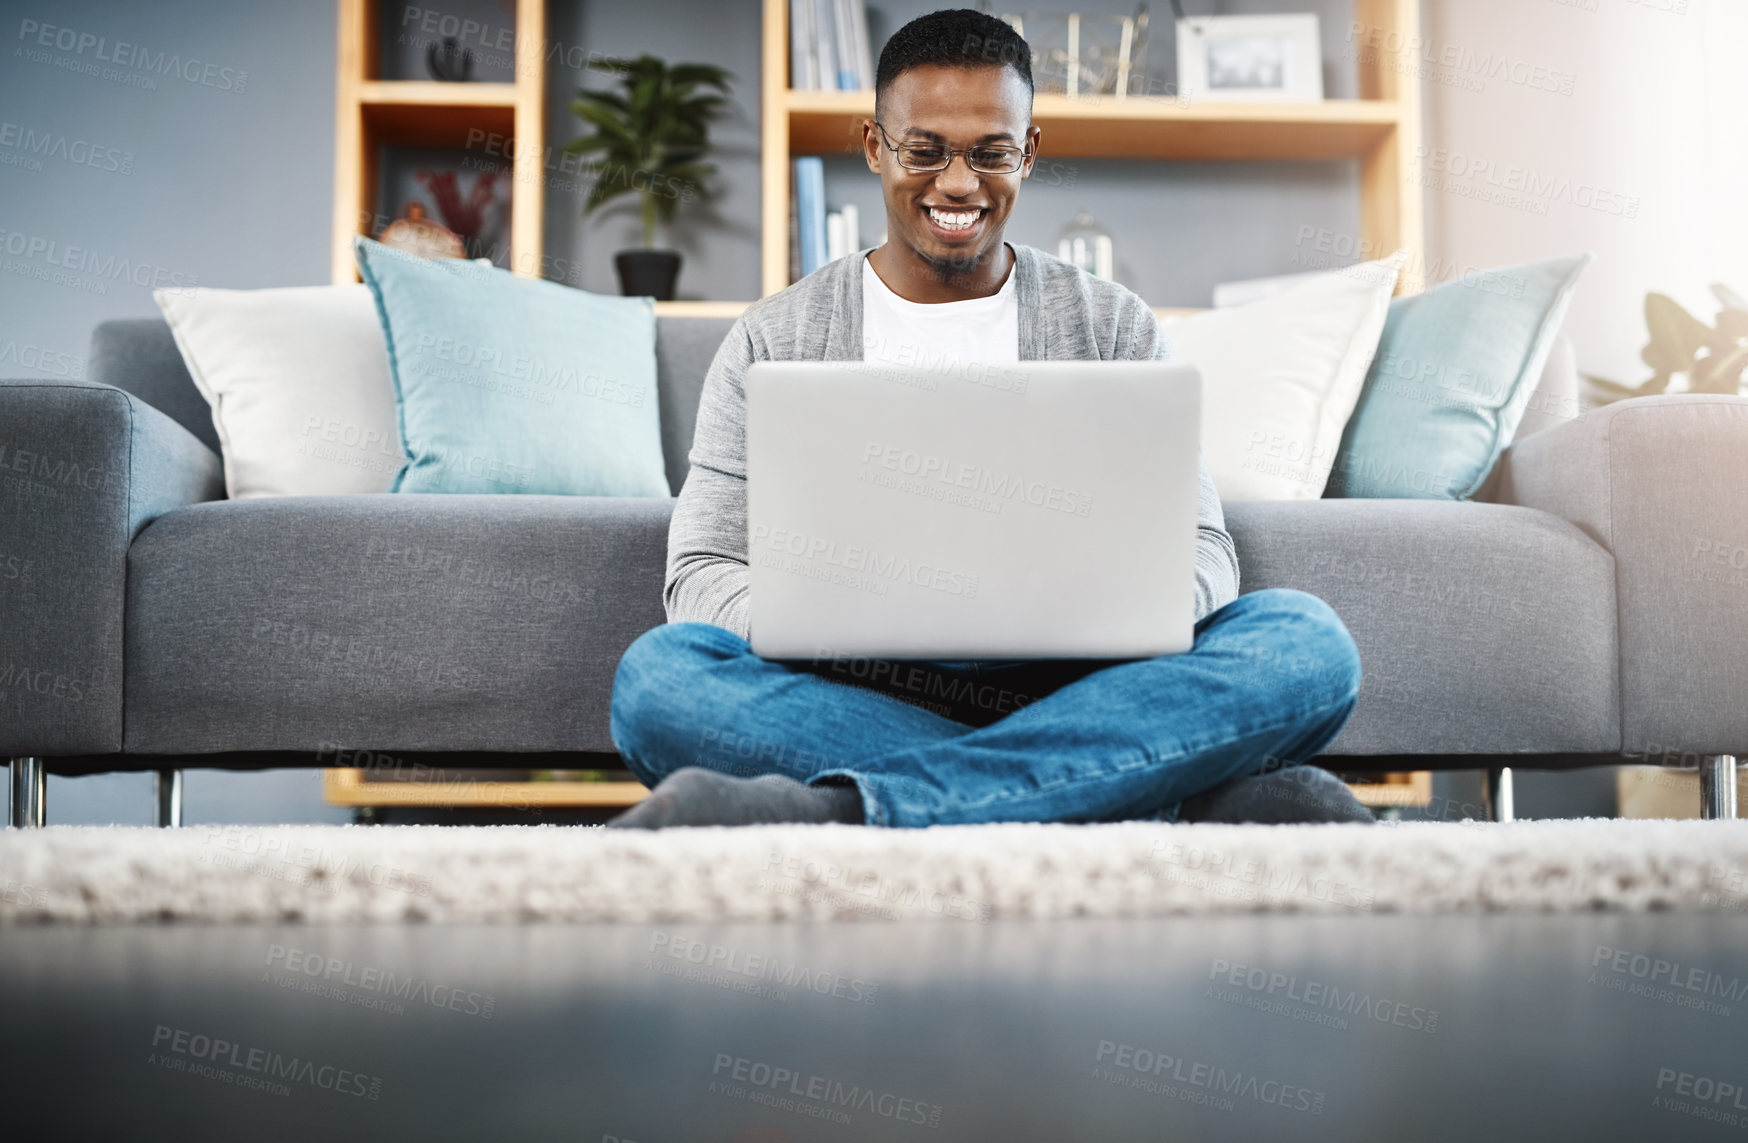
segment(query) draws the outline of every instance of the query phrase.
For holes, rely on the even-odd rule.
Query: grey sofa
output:
[[[337,745],[465,766],[580,766],[612,753],[607,712],[616,661],[636,635],[664,621],[661,596],[670,501],[526,496],[367,496],[225,501],[213,422],[161,320],[107,322],[95,331],[88,380],[0,380],[0,752],[12,760],[14,822],[41,821],[43,771],[335,764]],[[1748,746],[1748,622],[1748,399],[1677,396],[1624,402],[1540,432],[1509,449],[1481,502],[1331,500],[1227,505],[1245,588],[1298,587],[1330,601],[1356,637],[1366,672],[1360,702],[1326,763],[1342,772],[1703,760],[1708,815],[1732,813],[1734,755]],[[700,383],[730,320],[662,317],[657,328],[662,426],[670,487],[682,485]]]

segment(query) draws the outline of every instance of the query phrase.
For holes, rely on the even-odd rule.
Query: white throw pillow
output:
[[[1162,331],[1173,348],[1173,361],[1196,365],[1202,373],[1202,445],[1204,461],[1224,501],[1316,499],[1321,496],[1378,345],[1405,251],[1389,258],[1323,274],[1247,304],[1161,322]]]
[[[154,292],[195,383],[210,404],[222,449],[227,492],[231,498],[387,492],[406,459],[400,447],[395,398],[384,337],[372,295],[366,286],[361,284],[248,290],[198,288]]]
[[[1568,337],[1561,335],[1554,342],[1537,386],[1516,429],[1513,442],[1521,441],[1537,432],[1576,418],[1583,412],[1581,392],[1582,386],[1577,367],[1574,346]]]

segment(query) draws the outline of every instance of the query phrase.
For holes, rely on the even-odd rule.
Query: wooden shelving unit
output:
[[[339,0],[339,39],[337,75],[335,181],[331,278],[339,284],[358,280],[351,248],[352,236],[366,231],[377,209],[381,149],[385,146],[464,147],[478,130],[515,139],[510,230],[510,268],[521,276],[540,277],[543,218],[541,163],[545,130],[545,0],[517,0],[515,81],[510,83],[455,83],[380,79],[379,11],[375,0]]]
[[[501,809],[558,808],[611,808],[631,806],[644,798],[648,791],[637,781],[482,781],[478,780],[370,781],[363,770],[334,768],[324,770],[324,794],[327,804],[357,807],[463,807]]]
[[[1373,776],[1373,781],[1349,781],[1347,785],[1357,798],[1368,807],[1381,808],[1393,807],[1398,808],[1423,807],[1429,805],[1432,799],[1432,773],[1428,771],[1384,773]],[[1339,769],[1339,759],[1329,763]]]
[[[330,769],[324,771],[324,794],[327,804],[356,807],[463,807],[505,810],[541,807],[564,808],[624,808],[640,802],[649,792],[636,781],[555,781],[533,782],[472,780],[416,782],[367,780],[364,770]],[[1428,806],[1432,797],[1432,773],[1379,774],[1376,781],[1347,783],[1363,804],[1375,808]],[[1697,807],[1697,793],[1688,800]]]
[[[1042,129],[1041,154],[1049,158],[1135,158],[1192,161],[1359,159],[1361,238],[1383,253],[1399,247],[1422,250],[1424,220],[1418,188],[1412,179],[1420,135],[1420,98],[1411,60],[1380,48],[1359,63],[1360,99],[1290,104],[1182,104],[1168,98],[1036,96],[1033,122]],[[761,83],[762,129],[762,291],[768,295],[789,285],[790,161],[797,156],[860,152],[859,123],[873,113],[873,92],[798,91],[789,89],[787,0],[764,0]],[[1406,46],[1418,43],[1418,0],[1354,0],[1355,21],[1384,30],[1378,40]]]

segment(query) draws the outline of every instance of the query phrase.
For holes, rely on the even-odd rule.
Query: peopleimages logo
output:
[[[250,1047],[218,1037],[158,1024],[152,1036],[153,1055],[148,1063],[160,1063],[159,1054],[174,1062],[196,1061],[209,1066],[201,1074],[240,1086],[260,1086],[260,1081],[284,1080],[338,1093],[377,1100],[384,1082],[378,1077],[257,1047]],[[239,1075],[230,1071],[212,1071],[220,1065],[253,1074]],[[185,1067],[174,1070],[196,1070]]]
[[[875,441],[865,443],[863,467],[906,477],[991,499],[997,507],[1017,500],[1040,508],[1085,517],[1090,515],[1093,495],[1044,481],[1028,479],[1017,473],[997,471],[981,465],[957,461]]]
[[[67,459],[17,447],[0,441],[0,472],[17,473],[55,485],[65,486],[74,485],[87,490],[98,491],[105,489],[122,476],[121,471],[110,472],[94,465],[84,466]]]
[[[1741,1083],[1722,1080],[1670,1067],[1659,1067],[1656,1081],[1657,1095],[1653,1097],[1652,1107],[1733,1127],[1748,1125],[1748,1091]]]
[[[1440,1012],[1400,1001],[1377,997],[1355,990],[1345,990],[1332,984],[1215,957],[1211,962],[1208,980],[1270,1000],[1289,1000],[1312,1009],[1323,1009],[1373,1022],[1431,1034],[1437,1031]],[[1221,990],[1214,993],[1217,999],[1230,1000],[1234,998]]]
[[[1748,981],[1735,977],[1726,978],[1722,974],[1698,967],[1604,945],[1596,945],[1591,966],[1707,996],[1714,996],[1738,1002],[1748,995]]]
[[[1347,33],[1347,42],[1371,53],[1382,52],[1398,60],[1415,60],[1422,64],[1439,66],[1465,77],[1499,80],[1527,88],[1569,96],[1573,94],[1576,78],[1573,74],[1498,52],[1477,50],[1453,43],[1438,44],[1427,38],[1406,36],[1397,29],[1351,21]],[[1374,57],[1360,62],[1376,62]]]
[[[132,174],[135,153],[49,132],[38,133],[35,129],[10,122],[0,122],[0,147],[16,151],[33,162],[32,170],[41,170],[40,158],[55,158],[72,164],[110,173]],[[0,155],[0,161],[11,161]]]
[[[880,985],[862,979],[783,960],[775,956],[753,953],[658,930],[652,936],[649,952],[652,957],[661,957],[713,972],[836,998],[864,1005],[874,1004]]]
[[[375,966],[358,966],[354,962],[299,948],[269,944],[265,961],[266,968],[283,970],[284,976],[263,978],[282,987],[299,986],[303,991],[365,1007],[380,1007],[399,1015],[404,1009],[400,1005],[386,1006],[377,1001],[391,1000],[493,1019],[496,997],[482,993]]]
[[[1519,195],[1541,209],[1534,213],[1546,213],[1544,202],[1563,203],[1604,214],[1630,219],[1637,218],[1641,204],[1639,196],[1626,194],[1561,175],[1549,175],[1528,167],[1506,164],[1456,151],[1419,146],[1414,157],[1418,168],[1428,173],[1427,186],[1457,192],[1457,184],[1432,177],[1443,175],[1497,191],[1506,196]],[[1510,205],[1506,198],[1501,198],[1502,204]]]
[[[130,80],[133,86],[155,87],[147,76],[174,77],[193,84],[241,94],[247,86],[248,72],[165,51],[154,51],[144,46],[27,18],[21,20],[17,39],[22,45],[15,50],[15,56],[105,78]],[[111,64],[148,75],[123,76],[98,64]],[[47,50],[71,53],[71,57],[49,58]]]
[[[785,1101],[775,1106],[839,1123],[849,1123],[847,1112],[865,1111],[896,1122],[939,1128],[942,1112],[941,1106],[863,1085],[718,1052],[710,1074],[720,1079],[713,1081],[711,1091],[750,1102],[770,1103],[770,1095]],[[729,1079],[742,1087],[731,1087],[719,1081]],[[784,1105],[791,1099],[807,1102],[791,1106]],[[753,1097],[753,1092],[760,1092],[765,1097]]]
[[[796,531],[759,525],[752,530],[751,545],[754,549],[809,560],[816,560],[845,571],[889,581],[904,582],[951,595],[972,598],[976,596],[980,581],[977,575],[857,545],[846,544]]]
[[[447,336],[424,331],[415,341],[416,348],[432,359],[557,392],[573,391],[587,397],[640,408],[651,393],[650,386],[592,372],[583,373],[570,363],[551,364],[523,353],[474,344]],[[417,364],[426,373],[439,374],[427,361]],[[462,375],[451,373],[448,378],[456,379]]]
[[[1225,1110],[1233,1110],[1237,1097],[1321,1116],[1327,1096],[1323,1092],[1236,1070],[1230,1071],[1208,1063],[1109,1040],[1099,1040],[1094,1055],[1096,1067],[1092,1076],[1118,1086],[1129,1086],[1195,1102],[1206,1102]],[[1186,1085],[1182,1091],[1173,1085]]]
[[[195,277],[146,262],[140,262],[76,245],[66,245],[56,240],[0,228],[0,251],[26,260],[109,281],[123,281],[145,288],[191,288],[199,284]]]
[[[85,363],[83,359],[74,355],[55,351],[31,344],[22,344],[15,340],[0,342],[0,368],[13,365],[71,379],[84,379]]]

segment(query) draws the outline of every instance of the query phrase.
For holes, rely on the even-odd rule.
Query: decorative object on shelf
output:
[[[1624,399],[1665,393],[1674,374],[1687,376],[1687,393],[1740,394],[1748,367],[1748,300],[1724,284],[1713,284],[1710,290],[1721,306],[1712,328],[1665,294],[1653,292],[1646,295],[1644,309],[1649,338],[1640,358],[1653,369],[1653,376],[1635,388],[1589,375],[1592,405],[1601,405]]]
[[[500,240],[491,246],[493,261],[531,279],[555,263],[543,257],[547,195],[538,192],[550,182],[554,204],[564,199],[553,180],[553,151],[568,135],[550,136],[548,67],[561,56],[547,30],[548,0],[506,0],[424,8],[425,20],[437,33],[420,32],[419,8],[390,7],[382,0],[330,0],[338,18],[334,66],[333,205],[329,229],[329,277],[335,285],[358,282],[352,239],[361,234],[375,238],[408,199],[422,199],[433,219],[442,220],[436,205],[413,178],[420,167],[500,174],[496,201],[504,208]],[[465,86],[431,80],[427,68],[427,47],[448,32],[474,51],[474,80]],[[467,13],[490,20],[487,7],[507,18],[494,20],[491,36],[474,35],[450,22]],[[493,44],[506,56],[513,45],[523,46],[513,60],[493,61]],[[387,44],[398,28],[410,34],[406,43]],[[567,59],[583,54],[572,45]],[[465,173],[460,180],[463,193],[469,189]],[[489,89],[479,81],[495,76]]]
[[[1059,257],[1078,266],[1099,278],[1114,281],[1113,243],[1110,233],[1084,208],[1077,211],[1073,218],[1061,233],[1059,241]]]
[[[873,90],[874,72],[864,0],[789,0],[790,28],[790,86],[797,90]]]
[[[501,178],[507,187],[510,181],[507,175],[493,171],[473,172],[473,181],[466,198],[462,197],[457,170],[419,170],[415,176],[431,196],[442,222],[461,239],[464,249],[472,256],[489,258],[496,262],[496,254],[505,253],[503,236],[507,199],[499,199],[498,186]]]
[[[441,45],[434,43],[427,48],[427,67],[433,79],[444,82],[465,82],[471,79],[473,68],[473,55],[471,50],[461,48],[457,40],[451,37],[443,39]]]
[[[466,257],[465,245],[460,237],[449,229],[426,216],[424,207],[419,201],[407,203],[402,217],[385,226],[376,238],[383,245],[422,257],[458,259]]]
[[[1176,22],[1179,97],[1184,99],[1229,102],[1315,102],[1323,99],[1322,72],[1318,17],[1314,14],[1180,17]]]
[[[1036,92],[1071,96],[1108,95],[1122,98],[1130,94],[1147,94],[1145,71],[1148,17],[1147,3],[1141,2],[1132,17],[1111,14],[1047,13],[1003,14],[1003,18],[1031,45],[1034,84]]]
[[[695,63],[670,64],[646,53],[634,59],[612,58],[593,61],[590,67],[618,75],[622,91],[580,90],[570,109],[596,130],[565,145],[565,153],[596,155],[583,169],[596,180],[584,204],[585,216],[626,193],[639,196],[643,248],[615,254],[623,294],[672,300],[681,260],[677,251],[654,249],[656,222],[671,223],[679,203],[710,198],[713,192],[705,181],[717,168],[702,158],[709,152],[708,124],[722,113],[732,74],[718,66]]]

